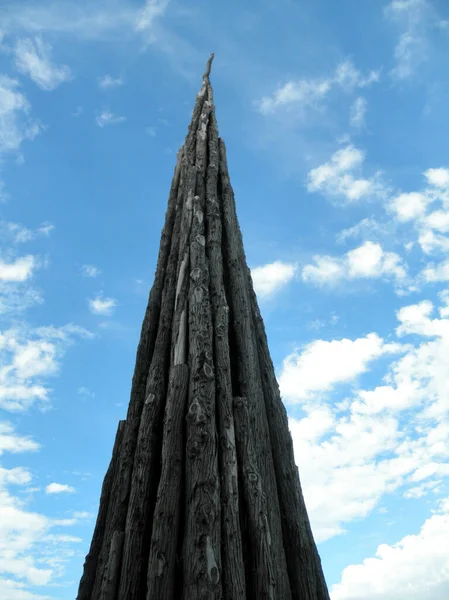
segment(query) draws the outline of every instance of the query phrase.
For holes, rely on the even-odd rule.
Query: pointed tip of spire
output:
[[[214,53],[211,53],[211,55],[208,60],[206,67],[206,70],[203,76],[203,80],[207,80],[209,79],[212,62],[214,58]]]

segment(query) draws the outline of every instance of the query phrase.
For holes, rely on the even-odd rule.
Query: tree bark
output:
[[[222,232],[221,213],[218,196],[218,168],[219,162],[218,131],[214,113],[212,112],[209,124],[209,151],[206,189],[207,193],[206,212],[206,248],[210,269],[210,290],[213,313],[217,417],[219,452],[219,462],[221,477],[222,537],[222,554],[223,594],[224,600],[245,600],[246,596],[245,573],[242,552],[241,534],[239,516],[239,492],[234,420],[232,404],[232,390],[230,352],[228,335],[229,325],[229,309],[227,304],[224,283],[222,248]],[[210,90],[209,102],[213,105],[213,98]]]
[[[240,229],[237,220],[233,193],[228,172],[225,146],[220,138],[220,171],[223,214],[223,224],[225,235],[225,256],[229,282],[229,295],[232,312],[232,326],[235,336],[238,359],[238,390],[247,400],[251,415],[251,433],[256,444],[256,454],[257,466],[270,507],[269,520],[273,551],[273,569],[276,586],[277,599],[288,600],[292,598],[283,543],[278,494],[265,406],[252,321],[250,297],[246,272],[247,268]]]
[[[196,101],[184,145],[179,152],[171,188],[154,283],[143,322],[126,421],[120,423],[108,472],[104,481],[96,525],[76,600],[330,600],[310,526],[293,452],[286,411],[282,403],[264,329],[245,256],[227,164],[225,145],[218,135],[212,89],[209,80],[211,56]]]
[[[176,364],[172,369],[167,397],[167,401],[164,422],[164,436],[162,450],[162,469],[154,515],[154,521],[147,577],[147,591],[146,600],[176,600],[175,593],[177,578],[181,574],[176,571],[177,554],[180,535],[180,522],[182,507],[184,452],[184,437],[183,428],[189,378],[189,370],[187,364]]]
[[[280,503],[284,541],[293,600],[329,600],[329,595],[316,546],[313,537],[301,487],[298,470],[295,462],[292,439],[289,429],[287,413],[281,399],[272,361],[269,352],[267,339],[263,322],[258,306],[252,283],[249,268],[247,273],[251,295],[252,312],[258,347],[264,394],[270,432]]]

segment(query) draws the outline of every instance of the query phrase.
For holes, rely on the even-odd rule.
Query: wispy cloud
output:
[[[112,298],[105,298],[100,295],[88,301],[90,311],[94,314],[107,316],[111,316],[115,310],[118,304],[116,300]]]
[[[398,29],[399,37],[394,50],[395,67],[391,70],[391,75],[398,80],[404,80],[410,78],[421,65],[429,59],[429,33],[430,29],[439,25],[440,20],[432,3],[427,0],[392,0],[385,8],[384,13],[387,19],[395,23]]]
[[[99,127],[103,127],[117,124],[122,123],[127,120],[125,116],[116,115],[112,113],[112,112],[108,110],[104,110],[101,114],[97,116],[96,121]]]
[[[314,106],[318,104],[334,90],[338,89],[348,92],[367,87],[379,80],[379,71],[372,71],[365,75],[355,68],[351,61],[344,61],[338,65],[334,73],[327,77],[312,79],[307,79],[291,80],[280,87],[271,95],[263,98],[257,104],[259,109],[262,114],[268,114],[274,112],[282,107],[294,106],[298,105],[302,108],[305,106]]]
[[[351,144],[344,148],[334,153],[330,161],[311,170],[308,175],[307,188],[309,192],[323,192],[331,197],[340,198],[348,202],[358,201],[363,198],[384,195],[385,189],[380,179],[380,173],[375,174],[367,179],[358,175],[365,160],[365,153]]]
[[[60,366],[60,361],[67,347],[78,337],[87,338],[93,336],[90,332],[77,326],[70,324],[59,328],[50,326],[31,329],[24,326],[3,330],[0,336],[0,407],[4,410],[15,412],[24,412],[31,406],[37,403],[44,409],[49,407],[51,390],[44,380],[58,374]]]
[[[86,265],[82,265],[81,270],[84,277],[94,278],[98,277],[101,273],[101,270],[96,267],[96,266],[89,264],[84,264]]]
[[[22,144],[25,140],[32,140],[41,132],[42,127],[39,121],[31,119],[29,115],[31,107],[26,97],[19,89],[19,84],[17,80],[8,77],[4,75],[0,75],[0,154],[15,153],[19,151]]]
[[[23,74],[28,76],[43,90],[50,91],[54,89],[63,82],[69,80],[72,76],[69,67],[65,65],[58,66],[52,62],[51,57],[52,47],[44,42],[40,36],[33,39],[29,38],[18,40],[15,47],[15,64],[17,69]]]
[[[115,78],[109,75],[104,75],[98,79],[98,84],[99,88],[103,90],[107,90],[112,88],[116,88],[121,86],[124,85],[124,81],[121,77]]]
[[[367,102],[365,98],[361,97],[357,97],[351,107],[350,114],[350,122],[351,126],[357,129],[363,128],[365,125],[365,120],[367,109]]]
[[[154,24],[155,20],[163,16],[169,4],[170,0],[146,0],[145,5],[140,14],[137,20],[136,27],[139,30],[143,30],[151,28]]]

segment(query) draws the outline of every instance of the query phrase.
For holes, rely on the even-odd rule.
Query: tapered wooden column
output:
[[[110,466],[104,481],[97,521],[76,600],[330,600],[302,494],[286,412],[280,397],[263,324],[246,261],[228,169],[225,143],[219,138],[210,75],[213,54],[208,62],[184,144],[179,151],[170,193],[154,283],[142,327],[127,419],[120,422]]]

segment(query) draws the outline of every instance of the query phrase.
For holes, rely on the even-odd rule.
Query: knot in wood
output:
[[[248,474],[248,480],[253,483],[257,482],[258,480],[258,475],[256,473],[252,472],[251,472],[249,473]]]
[[[212,379],[214,377],[214,373],[213,369],[208,363],[204,363],[203,367],[203,371],[205,375],[208,379]]]
[[[189,408],[189,414],[194,415],[199,414],[197,413],[201,412],[201,407],[197,399],[194,399],[191,404]]]
[[[201,274],[201,270],[198,266],[191,271],[190,275],[193,280],[196,280],[200,278]]]
[[[199,224],[201,224],[203,221],[203,211],[199,210],[197,210],[195,214],[195,215],[197,219]]]
[[[153,393],[149,393],[145,401],[145,405],[147,405],[154,402],[155,398],[155,394]]]
[[[199,234],[196,237],[196,239],[197,243],[203,247],[205,246],[205,237],[203,235]]]
[[[202,301],[203,295],[203,291],[202,287],[196,287],[193,293],[193,298],[195,302],[199,303]]]

